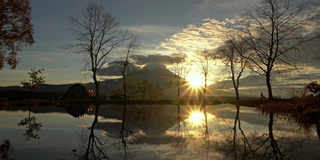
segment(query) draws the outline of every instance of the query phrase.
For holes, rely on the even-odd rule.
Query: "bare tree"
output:
[[[172,65],[169,69],[170,71],[174,73],[173,81],[177,88],[177,97],[180,102],[181,96],[181,89],[182,87],[185,83],[186,82],[184,78],[186,78],[188,71],[188,69],[186,63],[186,57],[187,57],[185,53],[180,52],[178,53],[174,53],[171,55],[172,59]]]
[[[76,48],[76,53],[84,55],[84,61],[86,69],[88,68],[92,73],[92,77],[95,85],[96,93],[96,97],[99,98],[99,84],[100,80],[97,76],[97,72],[102,66],[106,64],[108,55],[120,46],[126,41],[130,39],[131,35],[126,31],[119,29],[119,22],[110,13],[106,12],[102,6],[94,2],[90,2],[87,6],[83,13],[83,16],[81,20],[79,20],[71,16],[70,15],[69,19],[71,30],[75,32],[77,41],[73,44],[70,44],[67,48]]]
[[[139,41],[138,43],[137,37],[134,36],[128,44],[126,50],[121,58],[120,63],[119,65],[122,77],[122,81],[123,81],[122,85],[123,89],[123,94],[125,98],[125,101],[127,98],[127,80],[126,78],[131,75],[135,73],[139,68],[134,65],[131,58],[132,54],[136,51],[139,46]]]
[[[228,37],[224,44],[219,48],[217,50],[219,57],[218,57],[226,67],[229,71],[232,82],[236,96],[236,100],[238,101],[240,100],[239,89],[240,83],[240,79],[244,71],[248,64],[248,59],[243,57],[247,54],[248,49],[244,42],[240,39],[236,39],[236,36],[228,36]]]
[[[120,133],[121,138],[121,142],[122,142],[126,158],[127,158],[127,144],[125,131],[127,131],[126,127],[125,129],[126,118],[127,106],[126,102],[127,98],[127,80],[126,78],[134,73],[134,72],[139,69],[133,65],[132,66],[131,57],[132,55],[136,50],[139,46],[139,44],[136,37],[133,37],[129,43],[128,42],[127,48],[125,52],[123,57],[121,57],[121,62],[119,66],[121,71],[122,79],[123,82],[122,83],[124,99],[124,105],[122,113],[122,125]]]
[[[179,149],[181,149],[182,140],[181,123],[183,120],[181,117],[181,94],[181,90],[184,84],[186,84],[186,80],[185,79],[187,75],[189,70],[187,67],[186,60],[187,56],[186,54],[182,52],[177,52],[179,53],[174,53],[171,55],[172,59],[171,64],[172,62],[172,66],[169,69],[170,71],[174,73],[172,80],[176,87],[177,91],[177,97],[178,101],[177,108],[177,118],[176,134],[177,136],[175,140],[175,146]]]
[[[205,119],[205,140],[207,144],[207,147],[209,147],[209,132],[207,120],[206,105],[206,96],[208,81],[209,75],[209,71],[212,66],[211,65],[210,60],[212,60],[212,56],[210,52],[210,51],[205,49],[205,50],[200,51],[197,54],[195,62],[198,67],[199,72],[202,74],[203,74],[204,80],[204,86],[201,87],[200,89],[201,89],[200,93],[199,98],[201,102],[201,108],[203,111]]]
[[[33,26],[31,23],[31,11],[30,4],[29,0],[0,0],[0,11],[1,9],[0,18],[0,68],[1,70],[4,66],[5,61],[12,69],[15,69],[18,64],[19,60],[17,57],[17,54],[20,49],[21,45],[31,45],[34,43],[33,34]],[[7,50],[7,57],[5,55]]]
[[[248,51],[247,47],[244,42],[244,41],[235,34],[236,35],[228,35],[226,39],[227,39],[224,43],[224,45],[220,46],[217,50],[219,56],[218,57],[222,62],[225,66],[228,71],[229,71],[230,77],[229,77],[232,81],[232,82],[236,96],[236,101],[240,101],[239,89],[240,83],[240,79],[244,71],[248,64],[248,59],[240,55],[246,55],[247,51]],[[233,139],[233,151],[235,158],[236,159],[240,158],[238,157],[238,153],[240,149],[238,148],[237,125],[243,139],[243,153],[242,158],[245,157],[247,150],[250,146],[247,138],[244,132],[241,127],[240,114],[240,105],[235,106],[237,110],[234,122],[233,131],[234,132]]]
[[[243,38],[251,48],[254,56],[250,57],[246,57],[257,67],[259,73],[264,75],[266,78],[266,84],[268,91],[268,98],[273,100],[272,86],[271,81],[272,71],[281,66],[287,66],[297,68],[294,62],[294,58],[300,53],[299,47],[312,41],[319,37],[316,19],[319,17],[319,12],[316,7],[312,8],[310,1],[302,1],[299,3],[292,0],[261,0],[261,2],[245,13],[244,19],[245,27],[243,31],[246,33],[246,37]]]
[[[209,78],[209,71],[211,67],[210,59],[211,61],[212,59],[212,55],[209,50],[205,50],[207,49],[200,51],[199,50],[195,57],[194,62],[198,68],[199,73],[203,75],[204,85],[205,86],[201,86],[201,89],[199,97],[203,100],[205,100],[207,89],[208,82]]]

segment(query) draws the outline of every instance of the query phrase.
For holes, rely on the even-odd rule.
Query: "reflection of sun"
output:
[[[203,113],[198,111],[195,111],[191,112],[189,117],[188,120],[189,121],[194,125],[199,125],[203,124],[204,120],[205,117]]]
[[[196,73],[190,73],[186,78],[191,87],[195,88],[199,88],[203,86],[204,86],[204,80],[202,76],[200,74]]]
[[[195,110],[191,110],[189,113],[189,118],[186,120],[189,122],[193,125],[196,126],[204,125],[205,123],[205,118],[206,118],[204,113],[202,113],[204,112],[198,109]],[[209,113],[207,113],[207,118],[208,120],[211,119],[215,118],[215,116]]]

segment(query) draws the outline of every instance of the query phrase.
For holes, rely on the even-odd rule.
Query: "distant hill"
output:
[[[163,65],[155,64],[150,64],[138,71],[128,77],[128,80],[146,80],[154,85],[158,85],[164,89],[164,96],[161,98],[170,98],[168,99],[176,98],[177,92],[175,85],[172,80],[174,74]],[[39,97],[47,97],[43,95],[46,94],[50,97],[50,94],[54,98],[62,97],[64,94],[72,84],[63,84],[59,85],[47,84],[41,84],[39,90],[33,94],[39,94],[38,98]],[[6,87],[0,87],[0,97],[5,97],[9,95],[14,98],[19,98],[28,97],[27,89],[19,86],[10,86]],[[120,89],[122,85],[122,79],[107,79],[109,80],[102,81],[100,85],[100,92],[102,96],[106,96],[110,94],[113,90]],[[208,86],[208,92],[207,96],[222,97],[234,97],[234,93],[222,91],[217,89],[214,89],[213,86]],[[95,88],[94,83],[85,84],[87,87],[94,90]],[[181,92],[182,93],[189,88],[184,87]],[[186,94],[185,97],[189,97]],[[245,94],[241,96],[246,96]]]

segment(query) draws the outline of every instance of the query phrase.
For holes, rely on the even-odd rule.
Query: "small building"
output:
[[[90,89],[83,85],[79,83],[75,84],[70,87],[69,88],[66,92],[62,98],[63,99],[90,99],[94,97],[95,97],[95,93]]]

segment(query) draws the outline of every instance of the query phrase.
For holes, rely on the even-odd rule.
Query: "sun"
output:
[[[194,125],[200,125],[204,123],[204,121],[205,117],[203,112],[198,111],[195,111],[191,112],[189,117],[188,120],[188,121]]]
[[[200,74],[196,73],[191,73],[189,74],[188,74],[187,78],[186,78],[191,87],[195,88],[199,88],[203,86],[204,86],[204,80],[202,76]]]

